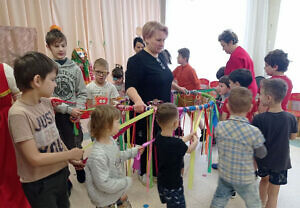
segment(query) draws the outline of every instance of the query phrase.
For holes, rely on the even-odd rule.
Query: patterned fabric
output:
[[[267,169],[265,168],[259,168],[258,171],[258,176],[263,177],[269,176],[269,182],[275,185],[283,185],[287,184],[287,170],[279,170],[279,171]]]
[[[164,204],[166,203],[167,204],[167,208],[184,208],[186,207],[184,195],[184,191],[183,186],[180,187],[176,189],[168,189],[164,187],[158,185],[158,190],[161,202]]]
[[[248,184],[252,183],[255,179],[253,163],[254,150],[262,146],[265,140],[262,134],[258,128],[250,125],[247,118],[238,116],[231,116],[228,121],[224,121],[219,123],[215,130],[215,135],[217,142],[218,147],[219,163],[219,174],[221,178],[230,183],[235,184]]]
[[[92,72],[92,68],[88,60],[88,57],[86,51],[82,48],[75,48],[72,53],[72,60],[76,63],[77,63],[80,68],[82,72],[85,83],[88,84],[92,79],[93,81],[93,76],[91,70]]]
[[[22,55],[29,51],[38,51],[38,47],[37,32],[36,28],[21,27],[7,26],[0,26],[0,59],[2,63],[6,63],[11,66],[13,66],[14,62],[14,61],[17,57]],[[40,47],[39,50],[41,50]]]

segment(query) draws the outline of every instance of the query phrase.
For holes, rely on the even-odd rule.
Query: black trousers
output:
[[[61,138],[64,143],[67,147],[69,149],[71,149],[76,147],[80,148],[83,146],[81,146],[83,139],[83,135],[82,130],[80,125],[79,124],[78,136],[75,136],[74,129],[74,123],[70,121],[70,116],[71,115],[67,114],[56,113],[55,115],[56,125],[59,132]]]
[[[69,171],[67,167],[66,167],[51,175],[37,181],[28,183],[22,183],[23,190],[32,208],[69,208],[70,206],[69,198],[67,190],[67,180],[69,176]]]

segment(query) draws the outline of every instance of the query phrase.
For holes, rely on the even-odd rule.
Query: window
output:
[[[298,47],[297,47],[300,35],[300,29],[297,25],[297,22],[300,18],[299,8],[300,8],[300,1],[281,0],[280,14],[279,18],[276,38],[275,43],[275,49],[281,49],[285,52],[288,53],[288,57],[290,61],[289,65],[288,70],[285,74],[290,78],[293,84],[293,92],[300,92],[300,84],[299,79],[300,71],[300,52]]]
[[[216,79],[216,72],[221,66],[225,66],[230,56],[224,52],[218,40],[218,36],[226,29],[231,29],[238,35],[239,43],[243,48],[244,42],[244,36],[246,24],[247,8],[247,0],[225,0],[227,1],[213,0],[208,1],[206,0],[166,0],[166,25],[169,29],[169,35],[166,41],[165,48],[170,51],[172,58],[172,64],[170,67],[172,71],[178,66],[177,61],[178,49],[185,47],[190,49],[190,64],[196,71],[199,78],[206,78],[211,81]]]

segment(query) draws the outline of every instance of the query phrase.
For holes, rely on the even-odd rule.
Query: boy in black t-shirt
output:
[[[198,141],[195,132],[185,137],[181,138],[173,137],[173,132],[178,126],[178,113],[177,108],[174,104],[170,103],[166,103],[159,105],[157,110],[156,119],[161,129],[156,138],[155,144],[156,143],[158,159],[158,190],[161,202],[166,203],[168,208],[186,208],[183,190],[182,170],[183,166],[183,158],[186,152],[190,153],[197,147]],[[192,141],[189,147],[185,144],[188,141]]]
[[[297,131],[297,122],[295,116],[282,110],[281,103],[286,94],[287,86],[285,82],[279,79],[269,79],[265,80],[262,80],[260,95],[260,100],[261,104],[268,108],[268,112],[259,114],[254,117],[252,124],[260,129],[265,138],[265,145],[267,148],[268,153],[266,157],[262,159],[255,158],[258,166],[258,174],[261,178],[259,189],[260,189],[260,195],[263,207],[277,207],[277,202],[280,185],[284,185],[287,184],[287,170],[291,168],[289,144],[289,139],[295,139]]]

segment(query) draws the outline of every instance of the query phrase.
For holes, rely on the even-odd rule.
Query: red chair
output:
[[[200,89],[209,89],[209,80],[204,78],[200,78],[199,81],[200,85]]]
[[[297,118],[298,124],[298,131],[297,135],[299,138],[300,134],[300,128],[299,130],[300,124],[300,93],[292,93],[289,99],[288,105],[287,107],[287,111],[291,113]]]
[[[214,81],[210,82],[210,88],[215,88],[219,85],[219,81]]]
[[[219,85],[219,81],[213,81],[211,82],[210,83],[210,88],[213,89],[214,88],[215,90],[218,86]],[[211,95],[216,98],[217,96],[217,92],[215,91],[211,91],[210,94]]]

